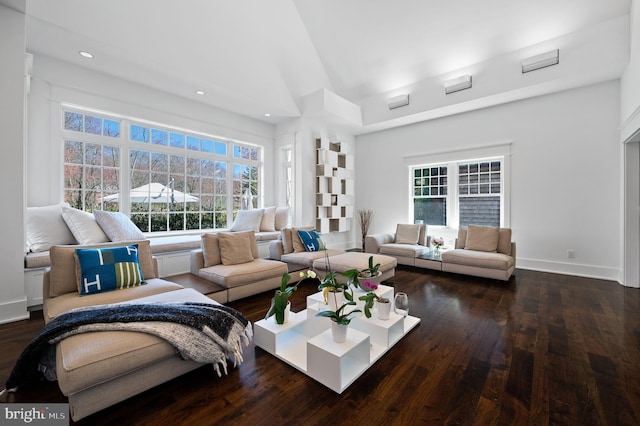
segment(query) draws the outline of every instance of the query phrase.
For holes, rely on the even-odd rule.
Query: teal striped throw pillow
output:
[[[142,275],[138,260],[138,244],[129,246],[86,249],[75,249],[80,269],[79,295],[84,295],[104,292],[128,288],[146,284]]]

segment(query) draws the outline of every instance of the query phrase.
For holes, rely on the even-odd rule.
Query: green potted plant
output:
[[[324,278],[321,279],[318,286],[318,290],[323,292],[324,302],[333,308],[334,311],[343,304],[345,299],[349,301],[353,301],[353,295],[349,291],[350,282],[349,281],[342,283],[338,281],[336,273],[331,268],[330,259],[327,252],[326,247],[323,241],[319,239],[320,249],[324,251],[326,269]]]
[[[355,313],[362,312],[360,309],[355,309],[345,313],[345,307],[356,305],[356,302],[349,300],[343,304],[336,310],[327,310],[318,312],[315,316],[330,318],[332,322],[331,325],[332,336],[334,341],[340,343],[345,341],[348,327]]]
[[[364,307],[364,313],[367,318],[370,318],[372,316],[371,311],[375,301],[378,303],[378,307],[377,311],[379,319],[384,320],[388,320],[390,312],[391,304],[389,299],[377,295],[375,291],[378,287],[377,285],[367,281],[364,283],[364,287],[370,290],[364,295],[359,297],[359,301],[360,300],[365,302]]]
[[[368,260],[368,267],[362,270],[354,269],[347,270],[343,274],[347,279],[348,285],[352,285],[355,287],[359,287],[367,292],[369,289],[363,285],[367,281],[376,283],[377,279],[381,274],[379,270],[381,265],[378,263],[374,265],[373,261],[373,256],[370,256]]]
[[[274,315],[277,323],[282,324],[286,323],[287,317],[286,312],[290,305],[289,298],[293,292],[297,290],[298,283],[293,286],[286,286],[292,277],[285,272],[282,276],[281,284],[280,288],[275,290],[275,293],[271,301],[271,305],[264,319],[266,319]]]
[[[353,296],[349,289],[349,282],[344,283],[338,282],[336,274],[334,271],[327,271],[325,277],[319,281],[318,290],[323,291],[324,302],[335,310],[344,303],[344,300],[353,301]]]

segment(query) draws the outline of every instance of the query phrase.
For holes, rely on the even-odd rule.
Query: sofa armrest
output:
[[[269,248],[269,258],[273,260],[277,260],[280,261],[281,257],[284,253],[284,247],[282,241],[278,239],[279,240],[274,240],[270,241]]]
[[[195,275],[199,275],[199,270],[204,268],[204,257],[202,249],[195,249],[190,252],[190,272]]]
[[[516,244],[517,243],[513,242],[511,244],[511,257],[513,257],[514,265],[515,268],[516,264]]]
[[[391,243],[395,242],[395,233],[381,233],[377,234],[365,235],[365,244],[364,251],[367,253],[372,253],[376,254],[379,253],[380,246],[384,244]]]
[[[155,277],[159,277],[159,272],[158,261],[157,257],[153,256],[152,257],[152,262],[155,273]]]

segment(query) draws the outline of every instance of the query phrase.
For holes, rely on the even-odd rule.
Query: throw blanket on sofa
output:
[[[234,365],[242,362],[242,342],[249,344],[252,334],[251,325],[247,318],[235,309],[222,305],[186,302],[181,303],[118,304],[81,308],[64,313],[55,318],[44,327],[36,338],[27,345],[16,363],[6,384],[6,390],[15,391],[19,387],[43,375],[49,380],[55,380],[55,361],[51,356],[56,343],[67,337],[80,333],[115,330],[134,331],[152,334],[162,338],[174,346],[183,359],[191,359],[198,362],[213,364],[218,374],[221,375],[220,366],[227,372],[226,357],[233,356]]]

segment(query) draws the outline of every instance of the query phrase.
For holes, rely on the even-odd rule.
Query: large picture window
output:
[[[254,146],[207,136],[162,125],[153,125],[124,118],[116,118],[74,109],[64,109],[64,152],[65,200],[75,207],[87,211],[98,209],[125,212],[143,232],[185,231],[228,227],[241,203],[241,198],[245,189],[249,188],[254,198],[254,207],[257,206],[261,161],[261,150]]]
[[[429,156],[414,159],[409,168],[411,175],[411,199],[413,219],[415,223],[423,223],[433,226],[441,226],[455,228],[472,224],[490,226],[506,226],[508,216],[505,187],[505,168],[508,157],[504,155],[471,159],[464,159],[464,153],[452,153],[451,161],[446,161],[447,153],[432,156],[437,162],[420,164],[419,160],[429,160]],[[491,148],[491,152],[508,152],[508,147]],[[456,155],[463,158],[457,160]]]

